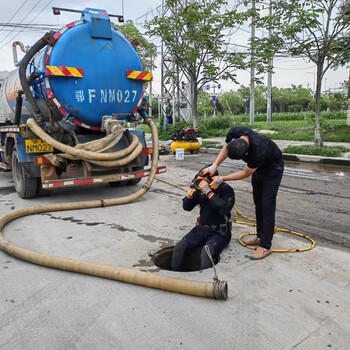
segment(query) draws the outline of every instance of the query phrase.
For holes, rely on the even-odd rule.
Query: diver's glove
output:
[[[198,186],[203,194],[207,196],[209,198],[211,198],[214,194],[207,181],[203,180],[199,183],[199,185]]]
[[[223,181],[223,177],[221,176],[214,176],[212,179],[211,183],[210,184],[210,188],[214,190],[218,189],[218,188]]]
[[[217,168],[217,166],[214,162],[213,164],[206,168],[202,170],[203,175],[205,175],[209,174],[210,176],[214,176],[214,173],[215,175]]]
[[[193,196],[197,190],[196,189],[191,187],[187,192],[187,196],[190,200],[191,198],[192,200]]]

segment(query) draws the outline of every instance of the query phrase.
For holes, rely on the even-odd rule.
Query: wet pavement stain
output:
[[[133,232],[138,232],[132,229],[129,229],[121,225],[115,224],[108,224],[107,226],[112,228],[113,229],[118,229],[116,230],[124,232],[126,231]]]
[[[138,237],[139,237],[149,242],[153,242],[151,243],[158,242],[163,242],[163,244],[169,244],[174,242],[174,241],[170,239],[166,239],[163,237],[158,237],[149,235],[139,234],[138,233]]]
[[[131,265],[134,267],[149,267],[154,266],[153,260],[151,260],[153,259],[149,260],[142,259],[138,261],[138,263]]]
[[[96,226],[100,225],[107,226],[122,232],[128,231],[131,232],[136,232],[135,230],[131,229],[129,229],[121,225],[115,224],[107,224],[103,222],[87,222],[83,220],[77,219],[73,217],[68,217],[54,216],[54,215],[46,213],[42,215],[46,215],[50,217],[50,219],[60,220],[74,223],[78,225],[92,226]]]
[[[11,194],[16,192],[15,188],[12,186],[6,186],[8,187],[4,187],[0,188],[0,194],[3,195]]]
[[[50,217],[50,219],[59,220],[70,222],[74,223],[78,225],[94,226],[101,225],[105,225],[105,223],[103,222],[87,222],[83,220],[76,219],[73,217],[65,217],[55,216],[51,214],[42,214]]]

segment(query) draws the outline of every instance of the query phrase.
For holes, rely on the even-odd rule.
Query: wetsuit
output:
[[[227,221],[231,218],[231,211],[235,202],[235,196],[233,188],[226,183],[222,183],[217,190],[213,191],[214,195],[210,199],[198,190],[195,192],[192,198],[185,197],[183,200],[183,210],[190,211],[198,205],[200,206],[200,214],[198,224],[176,244],[173,252],[171,266],[172,270],[177,271],[183,271],[186,255],[192,253],[197,247],[202,247],[200,258],[200,269],[204,269],[209,268],[212,264],[203,246],[207,245],[213,258],[214,262],[217,262],[222,251],[229,243],[231,239],[231,223]]]
[[[249,128],[238,126],[231,129],[228,133],[226,139],[226,143],[229,143],[232,139],[236,139],[244,135],[248,136],[249,140],[249,152],[241,159],[246,163],[249,168],[256,168],[257,170],[253,173],[252,177],[253,197],[255,206],[256,220],[256,226],[257,236],[260,240],[260,246],[266,249],[270,249],[274,231],[277,193],[282,179],[284,168],[284,163],[281,150],[273,141]]]

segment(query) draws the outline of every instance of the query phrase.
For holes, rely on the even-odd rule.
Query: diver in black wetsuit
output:
[[[196,226],[176,244],[173,252],[171,264],[171,269],[175,271],[183,271],[186,256],[199,247],[203,247],[201,251],[200,260],[200,269],[205,269],[211,267],[212,263],[205,249],[207,245],[214,262],[218,261],[220,254],[229,243],[231,239],[231,211],[235,202],[235,196],[233,188],[225,183],[221,183],[217,189],[212,190],[200,171],[196,176],[194,181],[199,184],[191,187],[187,192],[187,196],[183,198],[183,210],[190,211],[198,205],[200,206],[200,215]]]

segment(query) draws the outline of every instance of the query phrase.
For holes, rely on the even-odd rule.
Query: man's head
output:
[[[239,138],[233,140],[227,144],[227,148],[228,156],[231,159],[242,159],[244,155],[246,155],[247,154],[249,149],[249,145],[247,141],[241,138]]]

